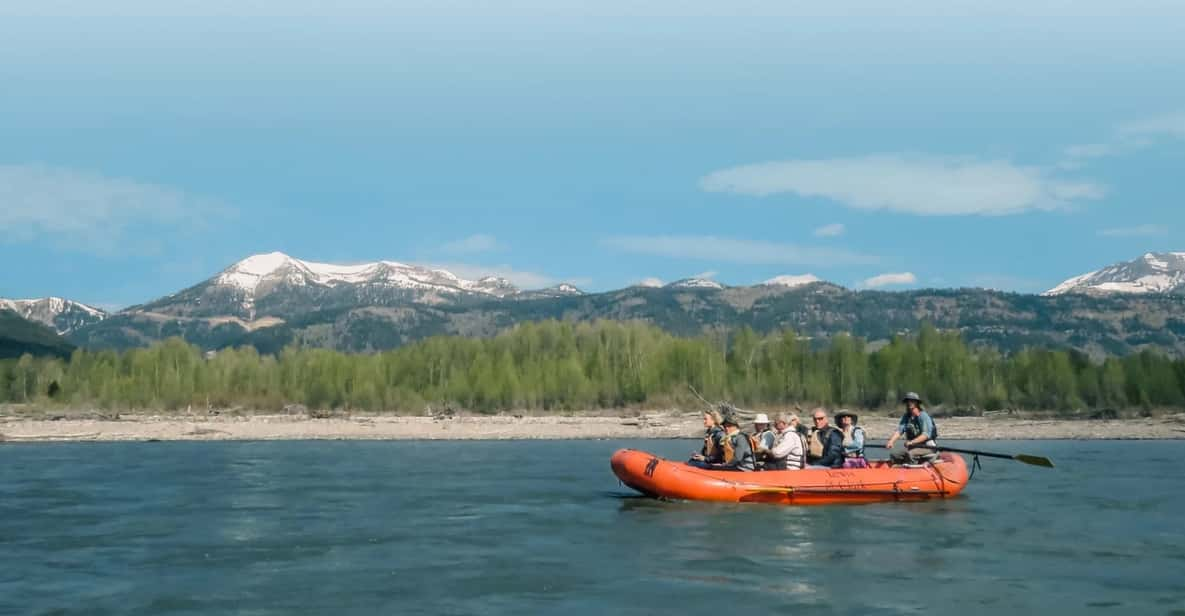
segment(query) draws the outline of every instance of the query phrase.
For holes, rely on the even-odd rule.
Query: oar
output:
[[[796,489],[792,487],[756,486],[738,486],[739,489],[749,492],[772,493],[793,493]]]
[[[936,451],[944,451],[1004,459],[1009,459],[1031,465],[1049,468],[1053,468],[1054,464],[1049,458],[1025,454],[1005,454],[938,446],[915,445],[908,448],[928,449]],[[884,449],[889,449],[882,445],[875,445],[869,444],[865,447]]]

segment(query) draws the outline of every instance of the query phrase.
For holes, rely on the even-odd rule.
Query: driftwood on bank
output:
[[[55,433],[19,435],[17,434],[4,434],[0,433],[0,441],[28,441],[51,440],[86,440],[98,438],[101,434],[98,432],[63,434]]]

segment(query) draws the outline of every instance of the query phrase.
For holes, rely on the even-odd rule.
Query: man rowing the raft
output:
[[[896,464],[917,463],[932,461],[938,456],[935,450],[937,433],[933,420],[923,407],[923,402],[916,392],[907,392],[901,400],[906,406],[906,412],[902,417],[897,429],[884,446],[890,450],[898,439],[904,435],[906,454],[891,454],[891,460]]]

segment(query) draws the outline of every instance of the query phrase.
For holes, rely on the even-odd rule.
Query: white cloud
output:
[[[1185,110],[1183,110],[1119,124],[1113,131],[1111,139],[1104,143],[1098,143],[1074,145],[1063,149],[1063,159],[1058,166],[1064,169],[1075,169],[1083,167],[1087,162],[1096,159],[1130,154],[1154,145],[1159,141],[1167,139],[1185,139]]]
[[[604,239],[602,243],[610,248],[624,252],[682,259],[689,259],[757,265],[803,265],[824,267],[828,266],[873,264],[879,262],[881,258],[838,249],[805,246],[756,240],[725,238],[710,236],[661,236],[617,236]]]
[[[658,278],[654,277],[648,277],[640,280],[636,282],[636,286],[649,287],[653,288],[662,287],[664,284],[662,280]]]
[[[1089,161],[1100,158],[1117,155],[1123,147],[1117,144],[1099,143],[1074,145],[1063,148],[1062,159],[1058,164],[1058,168],[1069,170],[1078,169],[1082,167]]]
[[[692,278],[710,280],[715,278],[719,273],[715,270],[707,270],[693,275],[690,277]]]
[[[973,159],[895,155],[881,155],[852,158],[771,162],[742,166],[714,172],[700,179],[703,190],[759,196],[790,193],[808,197],[822,197],[859,210],[882,210],[922,215],[1002,215],[1034,210],[1067,209],[1082,200],[1100,198],[1105,192],[1101,186],[1088,182],[1056,179],[1042,168],[1018,166],[1006,161],[981,161]]]
[[[860,286],[866,288],[878,288],[888,286],[916,284],[917,280],[916,276],[910,272],[903,272],[899,273],[887,273],[871,277],[861,282]]]
[[[138,252],[163,245],[160,231],[169,228],[185,232],[206,227],[211,217],[232,215],[233,211],[210,200],[194,196],[168,187],[119,178],[112,178],[80,171],[36,165],[0,165],[0,231],[5,238],[18,241],[51,241],[65,248],[100,254]]]
[[[446,243],[441,247],[443,251],[451,253],[462,254],[468,254],[486,252],[492,251],[500,247],[494,236],[486,234],[474,234],[462,239],[451,241]]]
[[[838,223],[833,223],[817,228],[813,231],[813,235],[817,237],[837,237],[845,233],[846,229],[845,225]]]
[[[1130,139],[1149,138],[1172,138],[1185,139],[1185,110],[1174,112],[1130,122],[1120,125],[1117,131],[1121,137]]]
[[[1144,224],[1135,226],[1111,228],[1098,231],[1098,236],[1109,237],[1143,237],[1165,235],[1168,233],[1168,228],[1162,225],[1150,224]]]

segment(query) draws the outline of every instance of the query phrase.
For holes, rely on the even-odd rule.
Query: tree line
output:
[[[616,407],[690,405],[689,385],[710,399],[728,400],[744,406],[821,405],[866,408],[895,407],[903,391],[919,391],[931,406],[970,413],[1006,409],[1073,411],[1082,409],[1185,408],[1185,362],[1150,351],[1096,362],[1074,350],[1029,349],[1008,355],[967,345],[958,334],[923,326],[916,335],[900,336],[878,346],[845,334],[821,342],[803,339],[790,330],[762,336],[747,328],[691,338],[676,337],[645,323],[604,321],[589,323],[547,321],[523,324],[493,338],[437,337],[378,354],[348,354],[322,349],[289,347],[274,355],[262,355],[252,347],[221,350],[211,356],[180,339],[170,339],[147,348],[123,351],[78,349],[67,359],[28,356],[0,362],[0,402],[127,409],[248,408],[273,411],[293,403],[311,408],[420,413],[445,407],[486,412],[506,410],[579,410]]]

